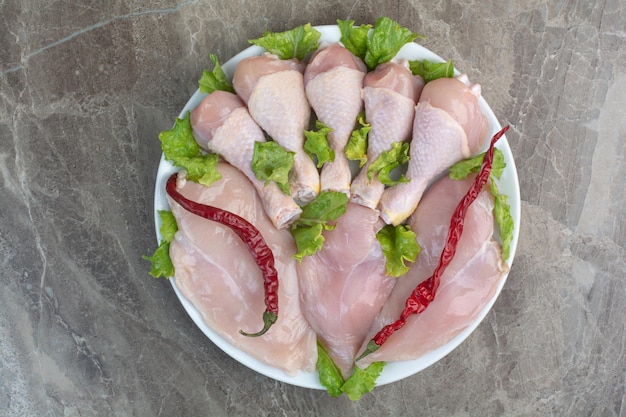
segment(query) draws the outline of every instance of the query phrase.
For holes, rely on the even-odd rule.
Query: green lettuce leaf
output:
[[[408,225],[401,225],[395,226],[391,225],[387,225],[380,230],[376,236],[380,244],[386,259],[386,268],[388,276],[399,277],[409,272],[409,268],[406,264],[407,261],[413,263],[416,259],[421,249],[416,240],[416,235]]]
[[[369,166],[367,171],[368,179],[371,181],[376,173],[378,178],[382,184],[391,186],[410,181],[402,175],[398,180],[393,180],[390,176],[390,172],[402,164],[409,162],[409,143],[397,142],[392,144],[392,148],[388,151],[382,152],[376,160]]]
[[[302,213],[297,221],[298,224],[311,225],[321,223],[325,223],[329,221],[335,220],[345,213],[348,200],[348,198],[345,193],[334,191],[324,191],[319,194],[317,198],[303,207]]]
[[[260,46],[281,59],[288,59],[295,58],[302,60],[309,53],[317,50],[319,38],[321,37],[321,33],[315,29],[309,23],[297,27],[291,30],[283,32],[265,32],[262,37],[255,39],[249,40],[249,43]]]
[[[290,194],[288,178],[289,174],[294,162],[294,153],[286,150],[277,143],[272,140],[267,142],[255,142],[254,147],[254,151],[252,163],[252,169],[256,177],[260,180],[265,181],[265,186],[271,181],[275,181],[284,193],[288,195]]]
[[[500,179],[506,165],[502,151],[495,147],[492,168],[490,175],[490,190],[494,198],[494,216],[502,242],[502,251],[503,259],[507,259],[510,253],[510,245],[513,237],[514,225],[507,196],[499,193],[496,183],[496,179]],[[450,168],[449,178],[459,180],[465,179],[471,173],[478,173],[482,165],[485,153],[483,153],[472,158],[458,162]]]
[[[375,362],[363,369],[355,365],[353,373],[341,387],[341,391],[347,394],[352,401],[357,401],[365,394],[371,392],[375,387],[377,378],[379,377],[386,363],[384,362]]]
[[[360,114],[357,123],[361,126],[353,131],[344,150],[347,158],[351,160],[359,161],[359,168],[363,167],[367,161],[368,133],[372,126],[366,122],[363,114]]]
[[[321,168],[324,163],[334,161],[335,157],[334,151],[330,148],[327,137],[329,133],[333,131],[332,129],[318,120],[316,122],[316,131],[306,131],[304,132],[306,139],[304,146],[305,151],[313,158],[317,159],[317,167]]]
[[[331,397],[338,397],[343,394],[342,387],[345,382],[341,372],[329,355],[325,347],[318,340],[317,345],[318,349],[317,368],[321,385],[325,387]]]
[[[155,278],[164,277],[170,277],[174,275],[174,268],[169,253],[170,243],[174,238],[176,231],[178,230],[176,220],[171,211],[159,210],[158,214],[161,220],[161,225],[159,229],[163,239],[161,243],[152,256],[149,257],[144,255],[142,258],[151,262],[151,269],[149,273]]]
[[[215,154],[202,154],[192,158],[182,157],[177,158],[177,164],[185,168],[187,172],[187,179],[194,182],[207,186],[220,179],[221,175],[216,168],[219,161],[219,155]]]
[[[341,34],[340,41],[346,48],[356,56],[362,59],[364,59],[368,49],[368,34],[373,25],[367,24],[363,24],[357,27],[354,26],[354,20],[337,20],[338,25]]]
[[[398,53],[403,46],[421,36],[421,35],[412,32],[408,29],[401,26],[393,20],[387,17],[380,17],[376,22],[373,30],[369,36],[368,43],[368,47],[364,59],[365,63],[371,71],[378,65],[389,61]]]
[[[199,81],[199,90],[203,93],[208,94],[218,90],[234,93],[234,89],[230,82],[227,80],[226,76],[219,63],[217,56],[210,53],[209,58],[213,63],[214,67],[212,71],[204,70]]]
[[[332,230],[335,226],[327,222],[335,220],[345,213],[348,201],[348,197],[345,193],[332,191],[324,191],[319,194],[317,198],[303,207],[302,213],[297,221],[291,226],[290,230],[294,238],[298,252],[293,257],[301,261],[304,256],[312,255],[322,248],[325,240],[322,234],[323,230]]]
[[[385,362],[375,362],[363,369],[355,366],[353,374],[345,381],[341,372],[332,359],[323,345],[318,339],[318,351],[317,368],[321,385],[325,387],[331,397],[338,397],[345,392],[352,401],[358,401],[363,395],[372,391],[375,387],[376,381],[385,366]]]
[[[201,153],[201,149],[193,137],[189,111],[183,119],[176,118],[175,124],[173,128],[159,133],[159,138],[161,142],[161,147],[166,159],[176,164],[176,158],[183,157],[191,158],[197,156]]]
[[[471,173],[477,173],[480,171],[484,157],[486,153],[484,152],[474,157],[461,161],[451,166],[449,172],[449,176],[451,179],[460,180],[464,179]],[[490,175],[498,179],[500,178],[505,167],[504,156],[501,150],[497,148],[494,148],[494,158]]]
[[[175,234],[178,230],[177,223],[175,217],[171,211],[167,210],[158,210],[158,214],[161,221],[161,225],[159,229],[162,236],[165,241],[170,242],[174,239]]]
[[[152,256],[149,257],[145,255],[142,258],[151,262],[150,275],[156,278],[163,277],[170,277],[174,275],[174,267],[171,260],[169,254],[170,242],[162,241],[161,243]]]
[[[422,77],[426,83],[439,78],[454,78],[454,66],[452,60],[446,62],[440,63],[433,62],[426,59],[422,61],[409,61],[410,70],[414,75],[418,75]]]
[[[188,174],[187,178],[192,181],[200,183],[207,186],[221,178],[221,174],[217,170],[218,155],[214,154],[204,154],[193,136],[189,111],[183,119],[176,118],[175,126],[171,130],[160,132],[159,138],[165,159],[169,161],[176,166],[186,170]]]
[[[310,226],[304,225],[300,225],[296,223],[289,229],[294,239],[298,252],[293,257],[299,261],[300,261],[306,256],[312,255],[322,249],[325,239],[322,234],[323,230],[329,230],[333,228],[321,223],[315,224]]]
[[[500,194],[495,182],[492,177],[490,182],[491,192],[494,197],[494,215],[502,242],[502,255],[504,260],[508,259],[510,252],[510,247],[514,231],[514,222],[511,213],[510,206],[508,203],[508,195]]]

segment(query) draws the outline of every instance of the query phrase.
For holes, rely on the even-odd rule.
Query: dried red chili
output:
[[[451,262],[455,254],[457,246],[463,232],[465,216],[469,207],[477,197],[479,193],[488,180],[493,162],[494,145],[504,134],[510,126],[506,126],[493,136],[479,172],[472,185],[466,194],[457,206],[452,216],[446,241],[438,264],[432,276],[417,286],[406,301],[405,307],[398,320],[382,328],[369,342],[364,352],[358,357],[357,361],[379,349],[392,334],[404,326],[409,316],[423,312],[434,299],[440,283],[440,277]]]
[[[259,332],[249,333],[239,330],[242,335],[253,337],[260,336],[267,332],[276,321],[278,316],[278,275],[274,265],[273,253],[266,243],[258,229],[245,219],[229,211],[195,202],[184,197],[177,189],[177,172],[169,177],[166,186],[166,191],[169,196],[187,211],[209,220],[215,221],[228,227],[236,233],[246,245],[252,256],[263,274],[264,279],[265,301],[266,309],[263,315],[264,326]]]

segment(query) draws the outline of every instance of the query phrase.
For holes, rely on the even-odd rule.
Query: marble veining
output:
[[[162,0],[110,2],[5,0],[0,3],[0,279],[0,416],[191,415],[230,416],[378,416],[397,415],[460,416],[626,416],[626,195],[626,30],[626,9],[623,0],[550,2],[545,0],[471,1],[255,1]],[[225,61],[266,30],[284,30],[302,23],[333,24],[337,18],[371,23],[384,14],[428,37],[419,43],[446,58],[481,85],[483,94],[502,123],[512,125],[507,136],[517,163],[522,199],[522,226],[516,258],[501,295],[485,320],[462,345],[438,363],[406,380],[381,387],[356,402],[274,381],[245,368],[218,349],[192,324],[167,281],[150,278],[143,256],[156,248],[152,210],[155,177],[160,155],[157,133],[168,128],[194,90],[211,52]]]

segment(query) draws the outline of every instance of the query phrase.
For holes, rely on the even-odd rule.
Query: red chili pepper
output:
[[[488,150],[484,158],[480,171],[469,190],[457,206],[452,216],[448,234],[439,262],[432,276],[417,286],[406,301],[405,307],[398,320],[382,328],[369,342],[364,352],[358,357],[357,361],[379,349],[392,334],[404,326],[408,317],[413,314],[418,314],[424,311],[434,299],[440,283],[440,277],[451,262],[455,254],[457,246],[463,232],[465,216],[469,207],[477,197],[479,193],[488,180],[493,162],[494,145],[504,134],[510,126],[506,126],[493,136]]]
[[[240,329],[242,335],[253,337],[262,336],[276,322],[278,315],[278,275],[274,265],[273,253],[264,240],[259,230],[248,221],[233,213],[219,208],[198,203],[188,199],[178,192],[176,185],[177,181],[177,172],[169,177],[166,186],[166,191],[169,196],[186,210],[194,214],[227,226],[237,234],[247,246],[252,256],[263,274],[264,279],[265,301],[266,309],[263,315],[264,327],[257,333],[247,333]]]

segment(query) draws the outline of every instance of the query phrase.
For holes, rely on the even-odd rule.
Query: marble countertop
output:
[[[552,2],[546,0],[470,1],[250,1],[69,1],[41,2],[9,0],[0,2],[0,273],[0,416],[92,416],[97,415],[176,416],[381,416],[392,415],[465,416],[626,416],[626,286],[626,112],[626,10],[623,0]],[[502,124],[511,124],[507,137],[515,157],[521,184],[522,224],[516,258],[504,288],[492,311],[465,342],[437,364],[400,382],[382,386],[355,402],[268,379],[237,363],[213,345],[189,319],[167,280],[148,276],[149,264],[140,257],[155,250],[153,206],[154,181],[160,156],[158,133],[168,128],[194,90],[211,52],[226,60],[265,30],[281,31],[303,23],[334,24],[337,17],[370,24],[383,14],[428,37],[419,43],[454,62],[477,83]]]

